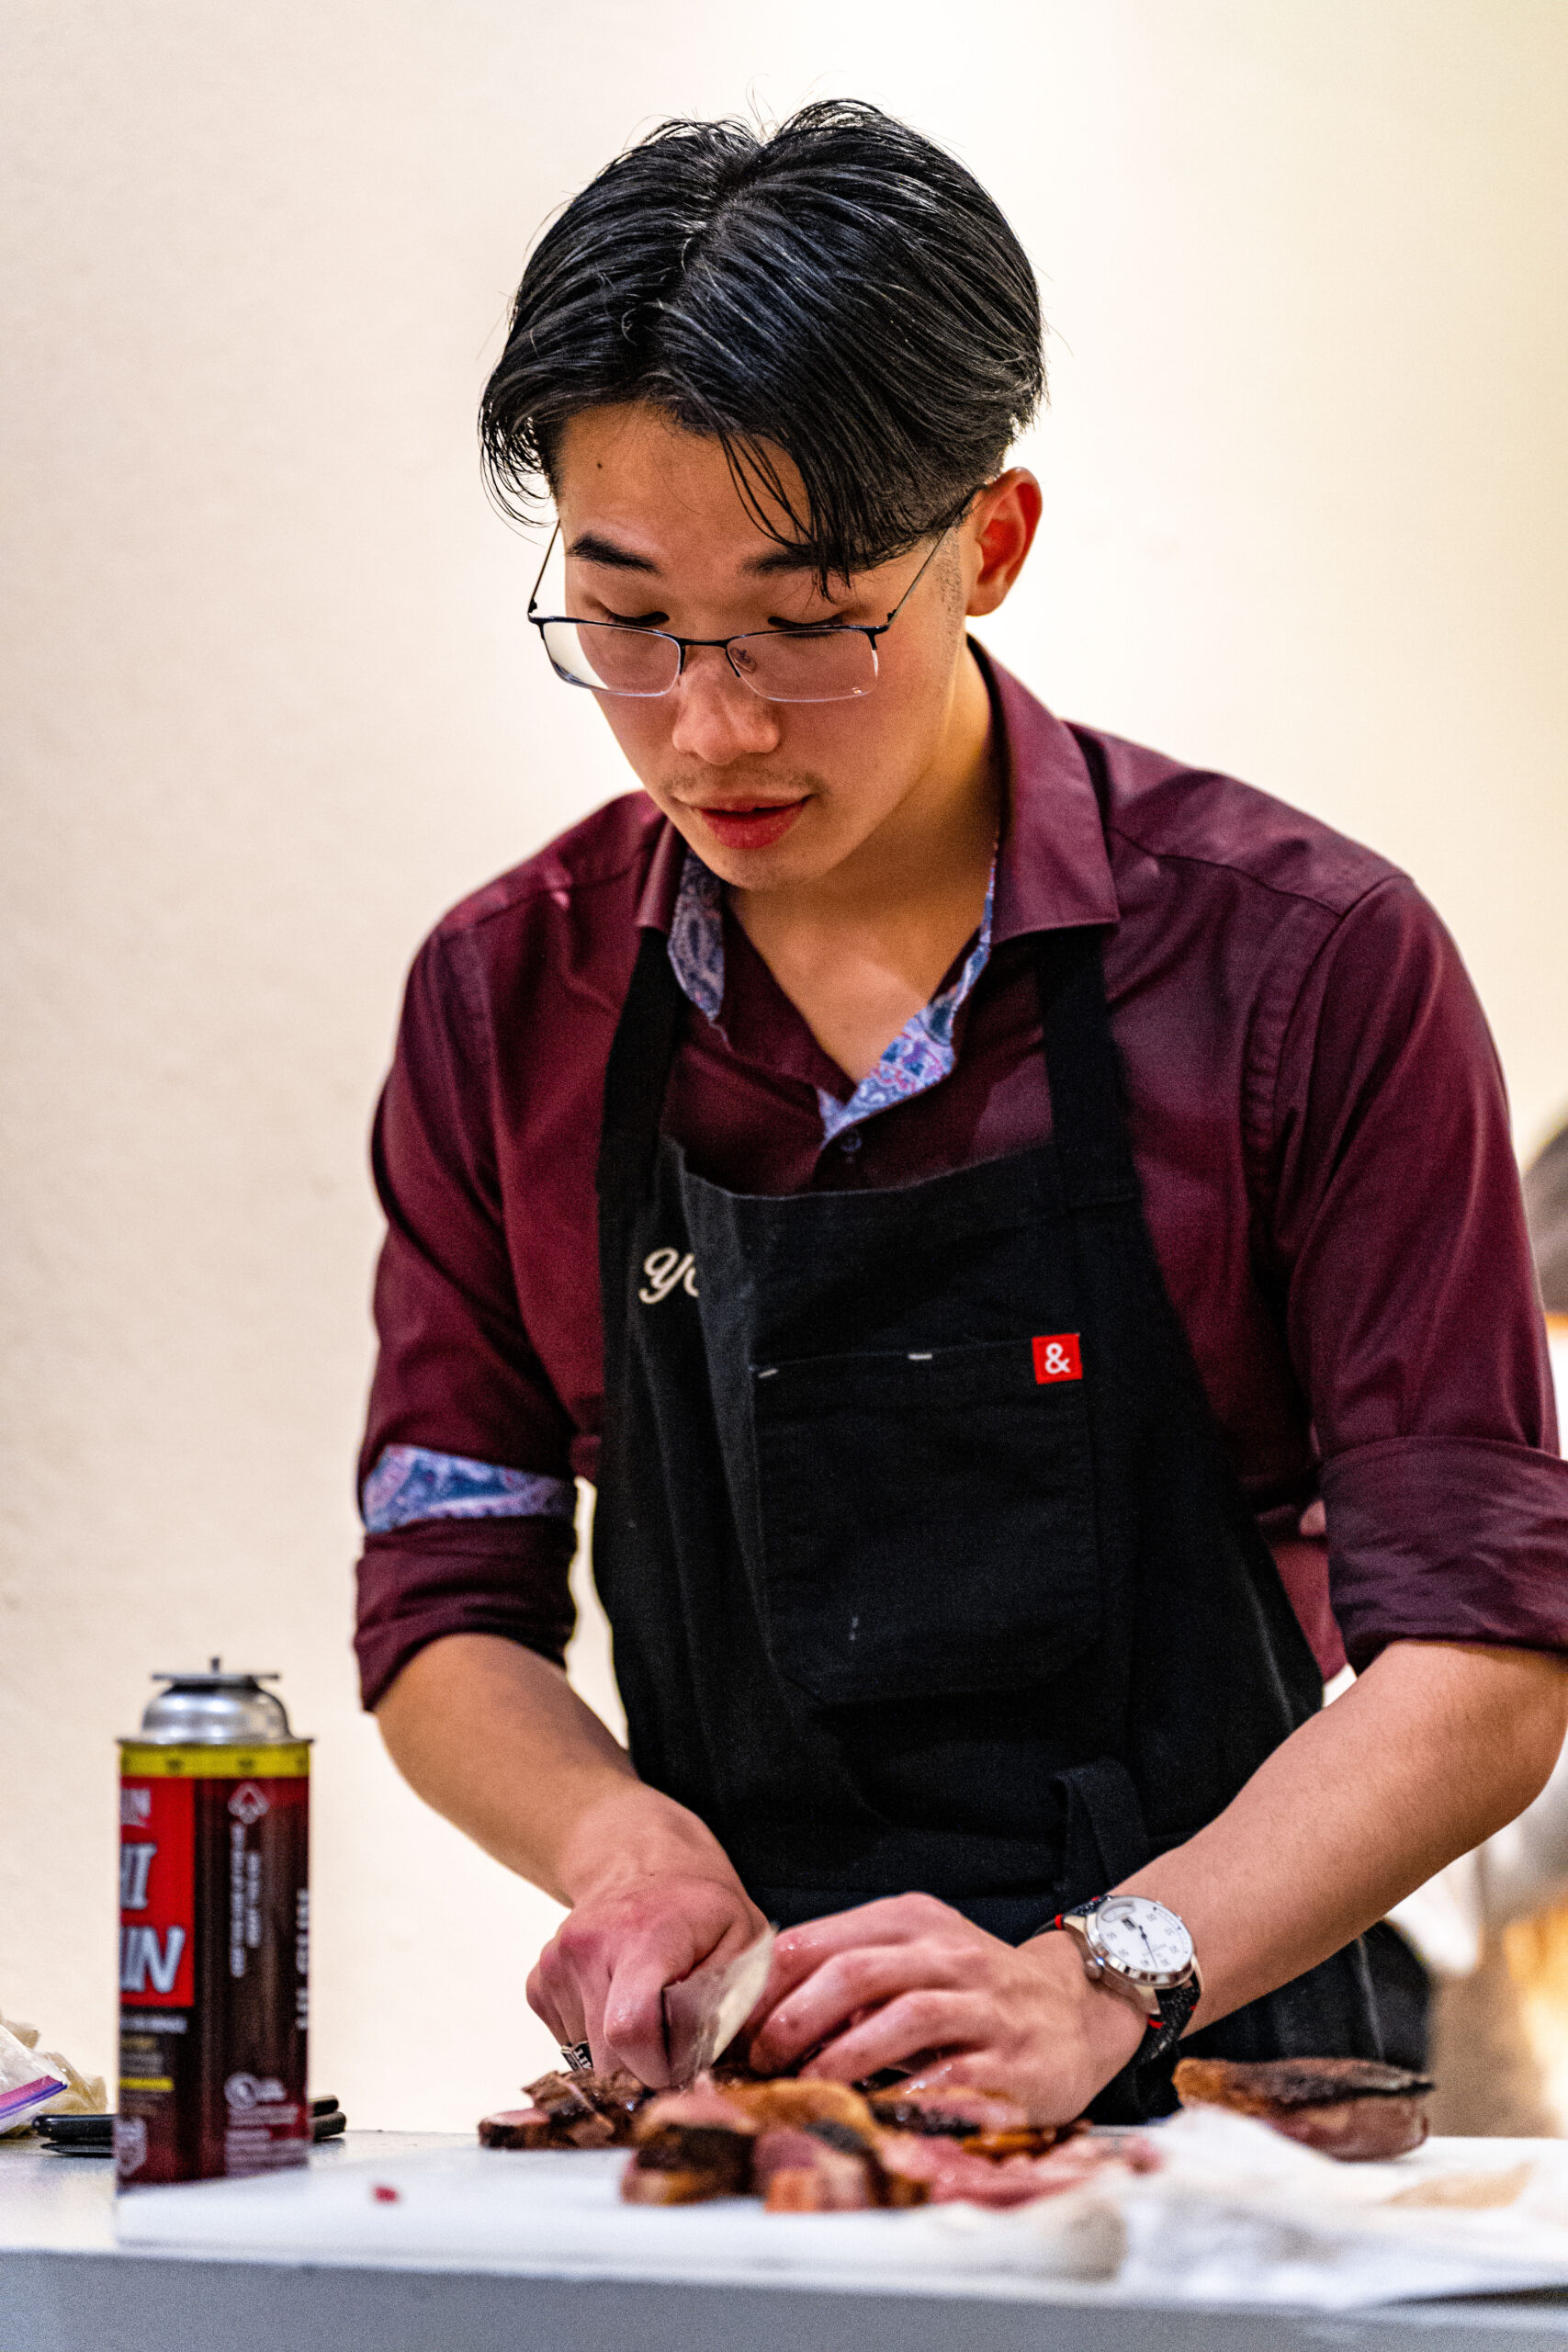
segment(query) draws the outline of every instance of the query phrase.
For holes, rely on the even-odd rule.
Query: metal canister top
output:
[[[188,1746],[250,1746],[289,1742],[294,1738],[282,1701],[262,1686],[279,1678],[276,1672],[224,1672],[220,1658],[214,1657],[206,1671],[160,1672],[152,1678],[164,1686],[146,1706],[137,1737],[140,1744]]]

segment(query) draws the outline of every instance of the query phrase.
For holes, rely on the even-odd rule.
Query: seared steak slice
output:
[[[640,2204],[669,2205],[706,2200],[729,2192],[715,2185],[713,2176],[705,2172],[646,2169],[636,2160],[623,2173],[620,2194],[624,2201]]]
[[[753,2149],[759,2127],[724,2093],[705,2083],[691,2089],[655,2097],[639,2111],[633,2127],[637,2153],[623,2181],[622,2195],[630,2202],[682,2202],[744,2193],[751,2187]],[[677,2180],[677,2189],[668,2193],[654,2187],[644,2176],[663,2175]]]
[[[1173,2082],[1183,2105],[1213,2105],[1265,2121],[1284,2135],[1342,2161],[1384,2161],[1422,2144],[1428,2132],[1424,2098],[1434,2086],[1430,2078],[1366,2059],[1305,2058],[1253,2063],[1188,2059],[1178,2064]]]
[[[921,2137],[899,2132],[881,2132],[877,2151],[885,2169],[897,2178],[923,2187],[931,2203],[964,2202],[993,2208],[1015,2207],[1080,2187],[1104,2168],[1117,2166],[1138,2172],[1157,2168],[1158,2157],[1144,2143],[1076,2135],[1043,2155],[1013,2154],[996,2161],[941,2136]]]
[[[481,2120],[477,2129],[481,2145],[508,2149],[533,2149],[546,2146],[550,2143],[551,2120],[540,2108],[531,2106],[519,2109],[501,2111]]]
[[[871,2096],[870,2106],[879,2125],[923,2136],[961,2142],[973,2152],[997,2157],[1043,2153],[1067,2134],[1084,2127],[1078,2124],[1059,2127],[1037,2122],[1027,2107],[1003,2093],[958,2087],[915,2090],[907,2086],[892,2086]]]
[[[1029,2109],[1010,2096],[990,2090],[939,2086],[918,2090],[904,2085],[875,2093],[869,2101],[878,2122],[892,2128],[911,2130],[924,2136],[971,2136],[981,2132],[1007,2132],[1033,2128],[1034,2119]]]
[[[868,2136],[874,2125],[872,2111],[863,2096],[847,2086],[831,2081],[790,2077],[745,2083],[735,2080],[725,2085],[723,2094],[754,2119],[761,2129],[804,2128],[818,2122],[838,2122]]]
[[[766,2131],[756,2140],[754,2180],[770,2211],[839,2211],[865,2210],[881,2202],[877,2190],[880,2169],[867,2148],[852,2143],[846,2147],[840,2140],[851,2136],[847,2127],[829,2124],[803,2127],[784,2124]]]
[[[549,2117],[552,2128],[547,2145],[589,2147],[627,2144],[634,2118],[651,2094],[627,2069],[606,2072],[549,2073],[526,2087],[529,2098]]]

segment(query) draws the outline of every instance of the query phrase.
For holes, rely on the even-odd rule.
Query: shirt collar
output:
[[[954,978],[917,1012],[886,1047],[874,1069],[844,1099],[830,1088],[817,1087],[825,1142],[878,1112],[928,1090],[950,1074],[955,1061],[955,1026],[959,1013],[989,960],[998,861],[994,857],[976,938]],[[722,884],[688,847],[684,858],[668,936],[668,956],[680,985],[690,1001],[716,1025],[723,1011],[726,987]]]
[[[1000,730],[1007,775],[1006,814],[998,864],[993,935],[995,944],[1042,931],[1117,923],[1120,913],[1100,809],[1085,756],[1073,732],[1000,664],[971,640],[990,693],[994,718]]]
[[[1001,665],[971,640],[990,693],[994,718],[999,728],[1007,778],[1006,811],[997,863],[992,927],[992,944],[1042,931],[1116,923],[1120,913],[1099,804],[1084,754],[1072,732]],[[638,927],[671,932],[685,864],[685,843],[668,820],[660,828],[636,916]]]

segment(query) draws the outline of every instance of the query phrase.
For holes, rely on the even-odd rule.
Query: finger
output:
[[[975,1993],[926,1987],[902,1994],[829,2042],[801,2071],[804,2075],[855,2083],[917,2055],[926,2060],[933,2052],[945,2055],[986,2048],[997,2024],[990,2003]]]
[[[897,1995],[925,1987],[952,1987],[962,1983],[964,1954],[929,1942],[863,1947],[832,1955],[771,2012],[752,2043],[753,2064],[780,2071],[852,2024],[858,2012],[878,2007]]]
[[[528,1979],[528,1997],[531,2005],[545,2021],[559,2045],[565,2047],[586,2039],[585,2013],[574,1973],[552,1945],[546,1947]]]
[[[665,2087],[671,2081],[663,2018],[662,1995],[667,1977],[662,1965],[641,1957],[637,1964],[616,1970],[605,1993],[599,2038],[592,2043],[596,2064],[628,2067],[649,2087]]]
[[[754,1923],[749,1913],[730,1917],[719,1931],[716,1920],[696,1924],[688,1915],[662,1919],[628,1944],[624,1937],[607,1967],[599,1998],[585,2001],[589,2038],[597,2065],[626,2065],[650,2087],[663,2087],[671,2081],[663,2010],[663,1988],[700,1968],[723,1965],[744,1951],[764,1923]],[[592,1961],[603,1966],[611,1947],[597,1937],[588,1950]]]
[[[916,2053],[911,2073],[900,2087],[912,2095],[942,2088],[971,2087],[994,2091],[1012,2082],[1017,2070],[996,2048],[981,2048],[965,2051]],[[1028,2103],[1032,2108],[1035,2102],[1032,2095]]]
[[[610,1975],[608,1958],[593,1939],[572,1934],[570,1918],[541,1954],[538,1968],[544,1989],[560,2027],[558,2038],[564,2048],[581,2041],[592,2046],[602,2035],[602,2012]]]
[[[819,1965],[837,1952],[861,1946],[901,1944],[944,1931],[976,1933],[956,1910],[931,1896],[916,1894],[875,1901],[807,1923],[782,1933],[775,1945],[768,1982],[753,2016],[767,2015]]]
[[[527,1977],[526,1996],[530,2007],[541,2019],[558,2044],[564,2046],[572,2039],[581,2039],[570,2032],[568,2018],[551,1997],[541,1963],[536,1962]]]

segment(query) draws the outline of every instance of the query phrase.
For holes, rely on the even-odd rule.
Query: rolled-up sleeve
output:
[[[450,1505],[367,1535],[359,1564],[355,1644],[365,1705],[373,1706],[409,1659],[431,1641],[457,1631],[500,1634],[559,1662],[574,1621],[568,1579],[572,1552],[570,1425],[524,1328],[502,1219],[491,1136],[494,1094],[484,1002],[464,969],[463,941],[436,933],[419,954],[408,982],[394,1060],[377,1114],[373,1148],[374,1179],[388,1225],[374,1290],[378,1351],[359,1467],[360,1489],[388,1460],[442,1461],[476,1472],[493,1464],[505,1491],[498,1506]]]
[[[1380,885],[1341,918],[1316,959],[1282,1028],[1272,1110],[1273,1237],[1292,1354],[1310,1408],[1322,1461],[1333,1605],[1351,1663],[1361,1669],[1391,1641],[1418,1639],[1568,1650],[1568,1464],[1560,1459],[1544,1323],[1529,1245],[1501,1074],[1483,1015],[1452,940],[1412,884],[1397,877]]]

